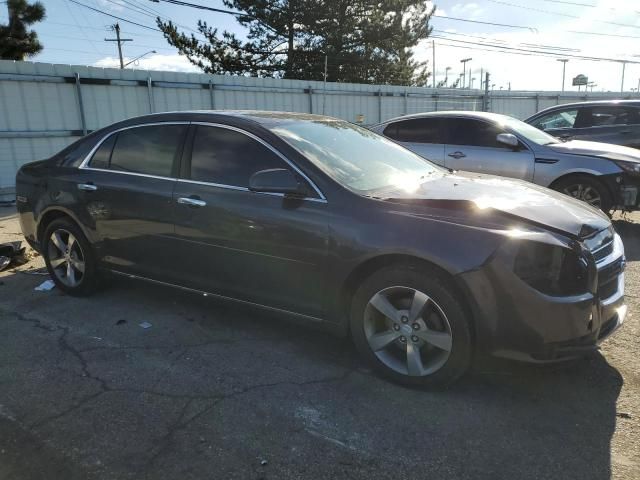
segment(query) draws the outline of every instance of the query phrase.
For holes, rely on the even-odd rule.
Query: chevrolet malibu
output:
[[[202,112],[159,113],[127,120],[88,135],[49,159],[24,165],[17,174],[17,201],[21,226],[27,241],[43,254],[49,272],[58,288],[71,295],[87,295],[99,285],[99,277],[107,273],[145,280],[264,309],[307,322],[341,335],[350,335],[362,356],[379,372],[403,384],[436,387],[452,382],[468,369],[476,352],[531,362],[550,362],[579,356],[594,349],[624,322],[624,249],[607,216],[583,202],[523,181],[445,170],[377,134],[344,121],[321,116],[267,112]]]

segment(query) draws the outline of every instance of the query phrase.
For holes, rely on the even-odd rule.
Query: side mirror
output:
[[[269,169],[256,172],[250,177],[249,184],[249,190],[254,192],[271,193],[280,193],[293,196],[306,196],[308,192],[305,185],[300,182],[292,172],[286,169],[275,168],[277,169]]]
[[[502,133],[497,135],[496,140],[500,143],[513,149],[518,149],[520,144],[518,139],[515,135],[508,133]]]

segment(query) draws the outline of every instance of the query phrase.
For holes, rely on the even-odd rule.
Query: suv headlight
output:
[[[514,273],[531,287],[542,293],[552,296],[568,296],[586,293],[590,290],[589,262],[576,251],[565,247],[532,241],[524,241],[519,247],[514,260]]]
[[[622,169],[626,172],[635,175],[639,175],[640,177],[640,163],[636,162],[626,161],[621,161],[615,160],[614,162]]]

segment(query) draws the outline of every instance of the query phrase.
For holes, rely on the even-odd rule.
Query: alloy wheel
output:
[[[577,199],[585,202],[592,206],[600,208],[602,201],[600,193],[596,189],[589,185],[587,185],[580,183],[567,186],[564,190],[564,193]]]
[[[425,376],[435,373],[445,364],[451,353],[453,339],[451,326],[442,308],[430,297],[421,291],[409,287],[395,286],[381,290],[371,297],[364,311],[364,331],[369,347],[384,365],[403,375],[416,376]]]
[[[48,245],[48,258],[52,269],[57,279],[65,285],[72,288],[80,285],[84,276],[85,268],[85,257],[81,247],[75,236],[70,232],[64,229],[57,229],[50,234]]]

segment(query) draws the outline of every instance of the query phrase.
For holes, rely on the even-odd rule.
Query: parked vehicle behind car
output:
[[[622,324],[627,310],[624,301],[624,249],[607,216],[584,203],[530,183],[470,173],[452,173],[429,162],[384,137],[344,121],[313,115],[265,112],[184,112],[151,115],[123,121],[88,135],[51,158],[22,166],[17,175],[17,204],[21,227],[28,242],[43,254],[48,271],[59,289],[73,295],[86,295],[98,288],[100,275],[108,273],[145,280],[276,312],[352,338],[361,354],[378,371],[400,383],[433,386],[447,384],[466,372],[476,352],[526,361],[546,362],[579,356],[593,349]]]
[[[600,101],[581,102],[554,106],[543,110],[523,121],[550,134],[562,140],[583,140],[615,144],[635,148],[640,148],[640,100],[606,100]]]
[[[583,201],[608,213],[613,209],[634,210],[640,208],[640,152],[630,148],[593,142],[575,141],[562,142],[550,135],[517,119],[503,115],[483,112],[431,112],[395,118],[375,126],[370,130],[384,135],[436,164],[452,169],[491,174],[520,179],[553,189]]]

